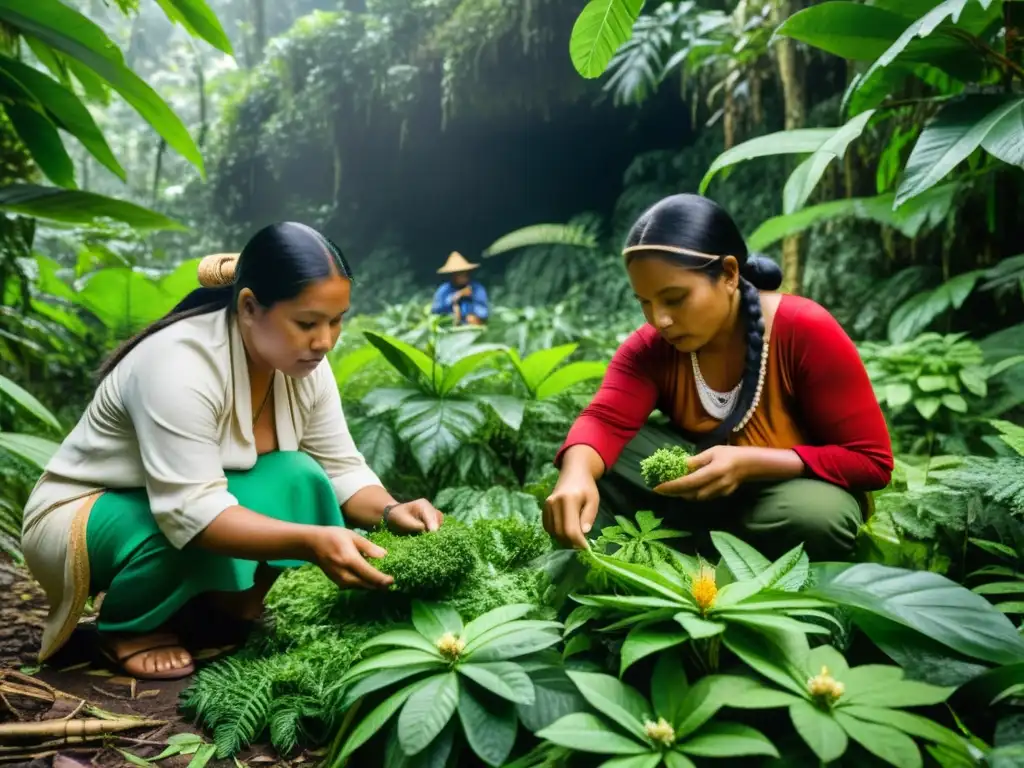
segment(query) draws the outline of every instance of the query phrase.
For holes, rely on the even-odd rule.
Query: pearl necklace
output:
[[[707,413],[714,418],[721,421],[728,417],[735,409],[742,386],[742,381],[729,391],[722,393],[712,389],[706,382],[700,370],[696,352],[690,352],[691,364],[697,386],[698,396],[702,406]],[[747,425],[759,405],[762,394],[766,372],[769,348],[769,335],[766,331],[763,344],[757,384],[751,404],[745,415],[732,431],[739,432]]]

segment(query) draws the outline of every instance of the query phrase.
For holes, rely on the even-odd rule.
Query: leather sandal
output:
[[[134,671],[125,666],[133,659],[144,654],[170,649],[185,650],[179,637],[167,633],[155,633],[151,635],[143,635],[133,638],[99,638],[99,650],[103,656],[122,671],[127,676],[142,680],[169,680],[180,679],[192,675],[195,670],[194,661],[184,666],[161,671]],[[128,647],[117,652],[114,647],[120,644]],[[137,643],[144,643],[142,648],[131,647]]]

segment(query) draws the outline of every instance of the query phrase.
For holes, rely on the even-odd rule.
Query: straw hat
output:
[[[201,286],[209,288],[218,287],[229,285],[234,281],[236,265],[240,254],[234,253],[219,253],[206,256],[201,259],[197,269],[198,279]]]
[[[450,274],[470,271],[479,267],[480,265],[468,262],[460,253],[452,251],[443,267],[437,270],[437,274]]]

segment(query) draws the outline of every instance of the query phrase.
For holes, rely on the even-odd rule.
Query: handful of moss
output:
[[[674,447],[657,449],[652,455],[640,462],[641,473],[646,484],[652,488],[683,476],[689,472],[687,461],[691,458],[691,454],[680,446],[672,446]]]

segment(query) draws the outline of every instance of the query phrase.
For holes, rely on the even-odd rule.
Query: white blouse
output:
[[[57,649],[46,647],[64,627],[76,607],[67,605],[73,592],[81,593],[81,563],[75,563],[77,541],[69,545],[75,513],[91,494],[107,489],[146,488],[155,522],[173,546],[181,549],[225,509],[239,503],[228,490],[224,470],[248,470],[258,459],[252,424],[251,394],[245,352],[236,322],[223,310],[175,322],[139,343],[100,384],[85,413],[52,458],[26,505],[23,527],[23,546],[27,564],[48,594],[51,606],[50,623],[44,636],[44,656]],[[382,485],[355,445],[344,418],[339,392],[326,359],[310,376],[300,380],[274,373],[274,413],[279,451],[303,451],[323,467],[334,488],[340,506],[364,487]]]

